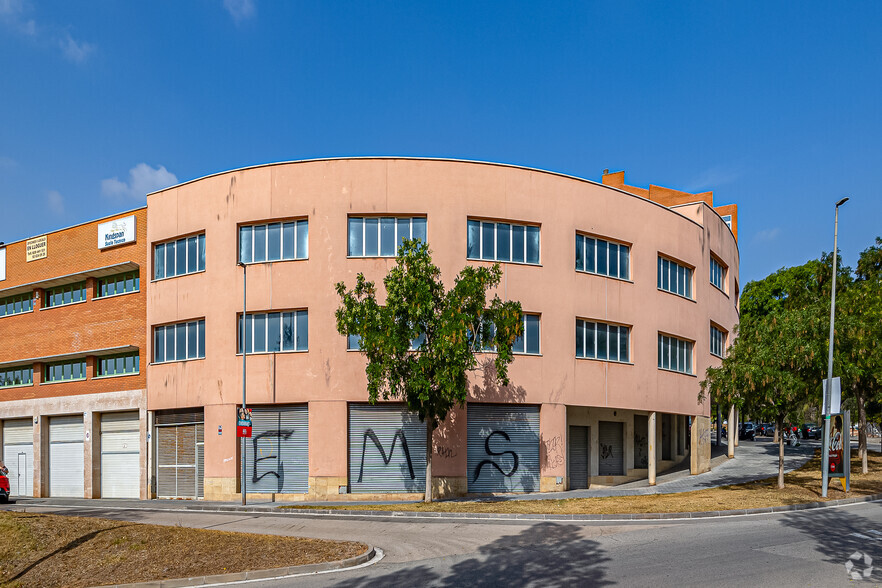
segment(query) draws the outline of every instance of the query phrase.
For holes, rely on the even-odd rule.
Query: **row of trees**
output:
[[[832,254],[823,254],[820,258],[796,267],[782,269],[761,280],[747,283],[742,294],[740,322],[736,329],[737,338],[719,368],[709,368],[699,398],[703,402],[707,397],[722,406],[736,405],[743,414],[775,422],[777,430],[781,432],[784,422],[798,420],[807,405],[820,406],[823,380],[827,372],[830,300],[832,283]],[[841,377],[843,401],[856,409],[860,425],[859,444],[863,472],[867,473],[867,413],[878,414],[882,406],[882,238],[877,237],[875,244],[862,252],[855,270],[839,265],[837,273],[837,298],[834,339],[834,375]],[[779,435],[779,487],[783,489],[783,436]]]

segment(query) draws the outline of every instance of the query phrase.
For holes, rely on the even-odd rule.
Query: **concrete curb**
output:
[[[150,581],[139,583],[113,585],[113,588],[172,588],[218,584],[250,580],[282,578],[290,576],[338,570],[354,567],[368,562],[375,556],[376,552],[374,548],[370,546],[363,554],[347,559],[321,563],[269,569],[246,571],[235,573],[163,580]]]
[[[285,516],[348,517],[414,519],[460,519],[490,521],[514,521],[537,520],[553,522],[580,521],[634,521],[712,518],[777,513],[827,508],[882,500],[882,493],[865,496],[841,499],[825,502],[814,502],[763,508],[710,511],[664,513],[575,514],[567,515],[541,514],[476,513],[444,512],[383,511],[369,510],[362,511],[327,509],[286,509],[278,513]]]

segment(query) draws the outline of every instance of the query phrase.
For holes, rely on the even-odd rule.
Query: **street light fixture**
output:
[[[242,406],[243,412],[246,408],[246,362],[247,350],[245,334],[246,315],[247,305],[247,266],[244,262],[240,261],[236,263],[243,268],[243,313],[240,331],[240,335],[242,343]],[[244,507],[246,504],[246,439],[242,436],[241,441],[241,493],[242,497],[241,502]]]
[[[834,332],[836,286],[838,251],[837,247],[838,229],[838,208],[850,199],[846,197],[835,203],[833,262],[833,270],[831,300],[828,360],[828,369],[824,407],[824,429],[822,455],[822,497],[827,497],[829,476],[829,446],[831,401],[832,395]],[[845,459],[850,459],[850,448],[849,435],[845,433]]]

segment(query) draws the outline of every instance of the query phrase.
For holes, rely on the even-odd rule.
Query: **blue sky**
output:
[[[258,0],[195,0],[184,2],[47,2],[36,0],[0,0],[0,241],[8,242],[142,205],[145,192],[218,171],[274,161],[350,155],[434,156],[497,161],[548,169],[599,181],[603,169],[625,170],[627,183],[644,187],[651,183],[689,191],[714,190],[716,204],[739,204],[742,284],[785,266],[799,264],[832,248],[833,204],[845,194],[852,198],[840,213],[840,248],[848,265],[882,232],[882,34],[882,3],[692,2],[262,2]]]

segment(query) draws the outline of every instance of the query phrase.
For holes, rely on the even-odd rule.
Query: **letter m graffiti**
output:
[[[373,442],[380,454],[386,466],[390,463],[394,453],[397,442],[400,438],[402,450],[404,454],[411,479],[415,479],[415,475],[406,439],[402,429],[398,429],[395,433],[388,456],[387,455],[382,444],[376,434],[372,429],[368,429],[364,432],[362,454],[358,482],[362,482],[365,462],[365,457],[369,439]]]

